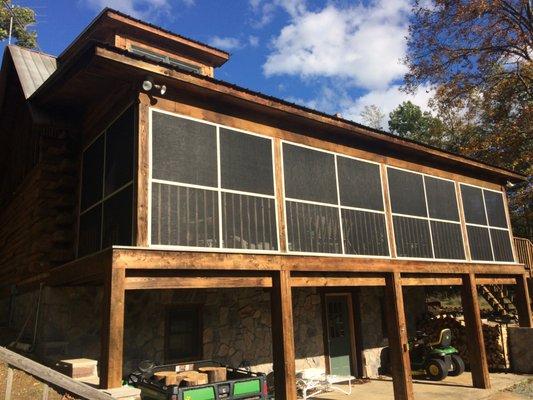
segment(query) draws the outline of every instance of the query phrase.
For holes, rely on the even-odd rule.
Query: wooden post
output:
[[[104,288],[101,333],[100,379],[100,386],[105,389],[109,388],[120,387],[122,382],[123,352],[124,318],[125,294],[125,269],[111,266],[108,270],[104,277]]]
[[[283,270],[278,272],[274,272],[272,285],[271,298],[272,335],[273,353],[273,363],[275,386],[275,393],[276,399],[287,400],[297,400],[295,368],[295,354],[293,324],[292,299],[292,292],[290,282],[290,272]]]
[[[396,272],[386,274],[385,299],[387,314],[387,324],[390,355],[391,371],[393,382],[394,396],[395,400],[410,400],[414,399],[408,346],[407,329],[405,317],[404,305],[400,274]]]
[[[462,303],[464,315],[467,338],[467,345],[470,358],[470,367],[472,375],[473,387],[487,389],[491,386],[482,328],[476,283],[476,279],[474,273],[470,273],[462,276]]]
[[[12,393],[13,377],[13,368],[11,368],[8,364],[6,380],[5,395],[5,400],[10,400],[11,398]]]
[[[149,241],[148,234],[148,199],[149,155],[149,97],[142,92],[139,98],[137,119],[136,168],[135,172],[136,190],[136,195],[135,199],[136,205],[135,228],[136,238],[135,242],[137,246],[147,246]]]
[[[533,327],[532,314],[530,303],[530,298],[527,279],[526,274],[516,277],[516,288],[515,295],[517,312],[518,312],[519,323],[520,327]]]

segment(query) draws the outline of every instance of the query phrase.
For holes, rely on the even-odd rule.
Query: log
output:
[[[209,383],[212,383],[224,381],[227,379],[227,369],[224,367],[202,367],[198,369],[199,372],[207,374]]]
[[[181,386],[185,386],[187,387],[200,385],[207,384],[208,382],[208,378],[207,374],[203,373],[200,373],[196,371],[190,371],[178,374],[184,376],[180,384]]]
[[[164,384],[168,386],[170,385],[174,385],[179,384],[178,379],[178,375],[176,372],[170,371],[158,371],[160,372],[155,372],[154,375],[155,379],[159,381],[164,381]]]

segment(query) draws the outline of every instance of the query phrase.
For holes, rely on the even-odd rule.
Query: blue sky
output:
[[[39,47],[45,52],[57,56],[106,5],[188,37],[214,45],[230,52],[231,59],[214,73],[217,78],[330,113],[340,113],[346,118],[361,121],[360,114],[365,105],[376,104],[387,114],[401,102],[408,99],[425,108],[432,91],[423,87],[412,97],[398,91],[406,68],[399,60],[404,56],[411,0],[332,0],[328,1],[304,0],[14,0],[14,4],[29,6],[36,10],[38,22],[34,28],[37,32]]]

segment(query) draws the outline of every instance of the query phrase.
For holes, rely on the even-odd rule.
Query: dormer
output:
[[[137,19],[112,9],[106,8],[92,22],[63,52],[58,58],[59,63],[64,62],[91,41],[107,44],[144,58],[174,66],[190,72],[212,77],[214,76],[214,69],[224,64],[230,58],[228,53],[205,44],[176,34]]]

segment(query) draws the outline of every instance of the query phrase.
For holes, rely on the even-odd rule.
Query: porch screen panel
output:
[[[427,176],[424,176],[424,180],[428,205],[428,212],[430,218],[452,221],[459,221],[459,215],[455,187],[454,182]]]
[[[495,261],[501,261],[506,262],[514,260],[513,255],[509,233],[507,230],[494,229],[490,229],[490,232],[493,249],[494,257]]]
[[[101,249],[101,234],[102,212],[102,207],[100,203],[85,213],[80,216],[79,225],[78,250],[78,258],[98,251]]]
[[[461,192],[464,211],[465,217],[465,222],[468,223],[483,225],[486,225],[487,223],[483,198],[483,194],[482,189],[475,187],[465,185],[461,185]]]
[[[511,238],[506,216],[504,198],[504,193],[463,184],[461,184],[461,190],[469,243],[471,250],[471,259],[479,261],[514,262]]]
[[[228,189],[268,195],[274,195],[273,171],[272,156],[272,140],[223,128],[220,128],[220,141],[221,185],[223,189]]]
[[[132,202],[133,194],[132,185],[129,185],[126,189],[122,190],[116,195],[104,201],[103,210],[104,215],[103,219],[102,242],[102,249],[112,245],[129,245],[132,241]]]
[[[342,220],[344,244],[346,254],[385,256],[389,256],[387,233],[384,214],[350,209],[342,209]]]
[[[492,227],[507,228],[507,221],[505,211],[503,198],[503,194],[497,192],[484,190],[484,196],[487,213],[488,220],[488,224]]]
[[[277,237],[277,228],[275,206],[275,200],[270,198],[251,196],[233,193],[228,193],[222,192],[222,203],[223,239],[224,247],[242,249],[273,250],[278,250]]]
[[[95,141],[83,151],[82,172],[82,182],[80,208],[80,220],[78,236],[78,256],[89,254],[113,245],[132,245],[133,191],[134,140],[136,133],[134,121],[135,107],[131,106],[125,111],[101,133]]]
[[[286,213],[289,247],[289,251],[324,253],[342,253],[341,240],[338,209],[335,207],[323,206],[315,204],[303,203],[291,201],[286,201]]]
[[[388,168],[387,170],[392,212],[397,214],[401,214],[415,216],[426,217],[427,213],[424,192],[423,176],[419,174],[409,172],[392,168]]]
[[[134,108],[132,106],[125,112],[109,127],[105,136],[106,140],[105,181],[105,194],[106,196],[111,194],[133,180],[134,141],[134,119]]]
[[[431,221],[431,229],[433,245],[436,259],[465,259],[464,245],[463,245],[461,228],[460,224],[437,221]]]
[[[81,205],[81,211],[85,211],[89,207],[100,201],[102,197],[103,185],[102,181],[104,162],[104,148],[105,142],[103,134],[91,144],[85,151],[83,155],[82,172]]]
[[[379,165],[345,157],[337,156],[338,179],[339,183],[340,201],[341,206],[345,206],[359,208],[383,211],[383,196],[382,191]]]
[[[467,232],[469,241],[469,245],[472,259],[480,261],[493,261],[493,256],[492,252],[490,239],[489,232],[488,228],[482,227],[477,226],[467,225]]]
[[[423,219],[404,217],[393,215],[394,232],[396,240],[397,251],[398,257],[429,258],[433,258],[430,234],[428,221]]]
[[[216,126],[157,112],[152,112],[152,178],[175,182],[205,186],[217,187],[217,147]]]
[[[283,163],[285,187],[285,195],[287,198],[312,201],[337,205],[337,193],[334,154],[332,154],[303,147],[284,143],[283,146]]]
[[[204,247],[219,247],[219,238],[218,193],[213,190],[198,189],[189,187],[156,183],[152,183],[151,242],[163,245]]]

